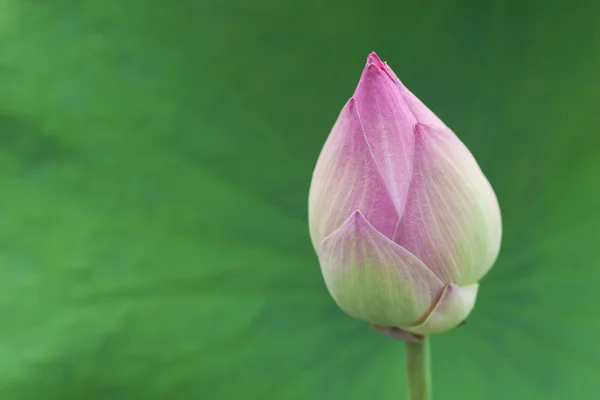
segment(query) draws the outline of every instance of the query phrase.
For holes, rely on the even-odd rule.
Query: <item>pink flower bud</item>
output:
[[[466,318],[474,306],[479,281],[493,265],[500,248],[501,232],[500,210],[495,194],[472,155],[455,134],[401,83],[389,66],[372,53],[369,57],[355,93],[342,110],[322,150],[313,175],[309,198],[310,234],[319,259],[326,284],[334,300],[349,315],[378,326],[396,327],[417,334],[437,333],[454,327]]]

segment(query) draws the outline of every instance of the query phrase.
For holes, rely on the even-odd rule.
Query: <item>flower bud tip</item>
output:
[[[384,64],[375,52],[371,52],[373,53],[370,53],[367,59],[367,65],[375,65],[379,68],[383,70],[385,70],[385,68]]]

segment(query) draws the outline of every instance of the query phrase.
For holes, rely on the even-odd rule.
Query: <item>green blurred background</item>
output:
[[[404,83],[450,126],[473,152],[497,192],[504,218],[503,250],[495,267],[483,281],[477,305],[467,325],[432,339],[435,399],[591,399],[600,392],[600,252],[600,78],[599,3],[503,1],[306,1],[0,0],[0,398],[4,400],[123,399],[401,399],[405,392],[403,344],[386,339],[339,311],[326,291],[307,231],[307,196],[313,165],[337,115],[354,90],[368,53],[373,50],[390,63]]]

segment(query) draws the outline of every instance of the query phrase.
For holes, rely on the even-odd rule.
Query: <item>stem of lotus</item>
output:
[[[429,338],[425,337],[421,342],[406,342],[406,360],[407,382],[407,400],[431,400],[431,382],[430,361]]]

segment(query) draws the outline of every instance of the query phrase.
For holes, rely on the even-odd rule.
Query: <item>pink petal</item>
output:
[[[319,252],[322,240],[341,225],[356,210],[361,211],[374,227],[383,234],[391,238],[399,218],[399,214],[383,179],[364,134],[355,100],[351,99],[343,109],[319,157],[313,176],[309,197],[309,219],[311,236],[315,249]]]
[[[413,126],[417,122],[411,110],[402,97],[398,87],[394,81],[393,74],[373,52],[368,58],[367,63],[353,97],[356,101],[357,109],[365,136],[375,161],[398,211],[403,208],[408,189],[413,161],[413,151],[414,143]]]
[[[336,231],[325,239],[319,255],[322,270],[326,284],[333,298],[344,311],[354,317],[376,325],[402,327],[409,325],[422,318],[431,307],[443,288],[443,284],[422,262],[409,252],[383,235],[369,223],[361,213],[357,211]]]
[[[395,234],[394,240],[419,258],[444,282],[453,282],[462,286],[476,282],[490,269],[499,251],[501,225],[499,207],[494,192],[470,152],[449,128],[420,124],[415,127],[415,155],[412,180],[405,208]]]

